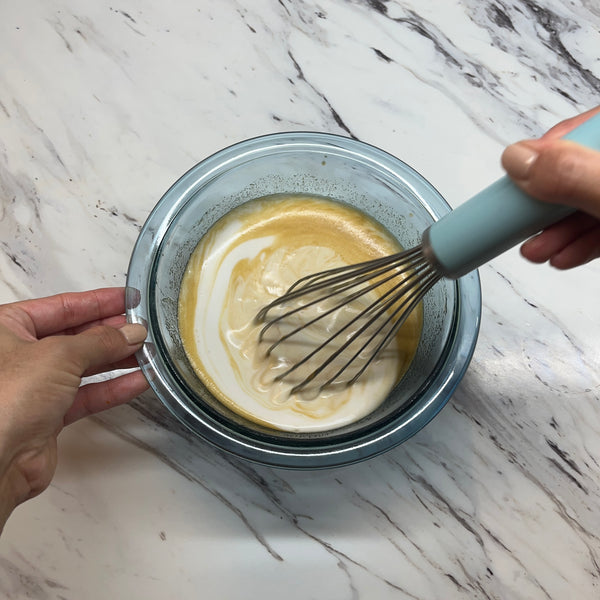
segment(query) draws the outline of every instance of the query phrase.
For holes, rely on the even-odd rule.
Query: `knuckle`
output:
[[[67,293],[61,294],[59,296],[61,303],[62,311],[63,315],[62,315],[64,323],[71,323],[74,319],[76,315],[76,309],[71,295]]]
[[[534,176],[536,192],[545,198],[559,200],[570,197],[577,193],[582,177],[582,166],[577,154],[573,152],[563,144],[555,144],[542,154],[542,158],[536,166]]]

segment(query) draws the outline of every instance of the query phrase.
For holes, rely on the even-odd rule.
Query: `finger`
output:
[[[550,264],[554,267],[560,269],[570,269],[584,264],[596,258],[600,257],[600,226],[581,236],[568,245],[550,259]]]
[[[107,325],[114,328],[119,328],[127,323],[127,317],[123,314],[118,315],[91,321],[79,326],[69,328],[56,334],[57,335],[74,335],[82,332],[97,326],[102,326]]]
[[[583,123],[596,114],[600,113],[600,106],[598,106],[585,112],[563,121],[554,126],[543,135],[541,139],[550,140],[562,137]]]
[[[130,356],[140,348],[147,334],[146,328],[139,324],[128,324],[118,329],[106,326],[99,326],[84,331],[77,335],[46,338],[48,340],[55,340],[55,344],[63,354],[63,358],[69,361],[75,368],[79,375],[103,368],[107,365],[113,364]]]
[[[33,324],[38,338],[49,336],[92,321],[97,321],[105,318],[124,313],[125,309],[125,291],[123,287],[117,288],[105,288],[83,292],[65,293],[38,299],[30,300],[14,303],[28,315]]]
[[[561,139],[543,140],[523,141],[508,147],[502,155],[502,165],[518,186],[531,196],[548,202],[565,204],[600,218],[600,153],[570,141]]]
[[[108,380],[85,385],[78,389],[74,402],[63,418],[65,426],[79,419],[128,402],[142,393],[150,386],[140,370]]]
[[[540,263],[546,262],[553,256],[561,251],[580,236],[595,228],[598,224],[597,220],[589,215],[578,212],[547,228],[542,232],[524,243],[521,248],[521,252],[524,257],[533,262]]]

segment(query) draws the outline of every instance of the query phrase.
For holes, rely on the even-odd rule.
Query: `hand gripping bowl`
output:
[[[423,330],[417,351],[409,370],[381,405],[363,419],[335,430],[299,434],[274,430],[243,419],[213,397],[192,370],[184,352],[178,330],[177,315],[179,288],[189,257],[203,235],[224,214],[246,201],[276,193],[309,194],[328,197],[357,207],[387,227],[405,249],[419,244],[423,230],[451,210],[442,197],[424,178],[400,160],[370,145],[336,135],[317,133],[281,133],[247,140],[222,150],[192,168],[169,189],[151,213],[141,231],[131,257],[127,281],[127,315],[129,322],[143,323],[148,329],[148,338],[136,357],[158,399],[183,423],[207,442],[237,456],[271,466],[299,469],[313,469],[346,465],[370,458],[399,445],[425,426],[445,405],[461,379],[472,357],[479,329],[481,302],[479,277],[475,271],[454,281],[442,280],[424,297]]]

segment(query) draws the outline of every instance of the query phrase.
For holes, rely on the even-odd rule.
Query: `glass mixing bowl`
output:
[[[400,444],[426,425],[445,405],[461,379],[472,357],[479,329],[481,302],[479,277],[475,271],[455,281],[445,280],[438,283],[423,300],[423,329],[417,352],[409,370],[381,405],[369,415],[350,425],[329,431],[302,434],[273,430],[244,419],[214,398],[192,370],[180,341],[177,314],[180,283],[189,257],[203,235],[221,217],[239,204],[263,196],[281,193],[322,195],[355,206],[381,222],[407,250],[420,243],[422,231],[450,210],[443,198],[424,178],[400,160],[365,143],[335,135],[303,132],[267,135],[239,143],[216,153],[191,169],[170,188],[154,208],[141,231],[131,257],[127,281],[127,315],[129,322],[143,323],[148,329],[147,340],[137,357],[142,370],[159,399],[180,420],[203,439],[225,451],[256,462],[279,467],[312,469],[350,464],[375,456]]]

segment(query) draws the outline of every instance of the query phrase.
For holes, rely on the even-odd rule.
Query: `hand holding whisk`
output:
[[[385,349],[426,293],[443,277],[455,279],[473,270],[574,211],[571,207],[547,204],[532,198],[522,191],[506,176],[493,184],[432,225],[424,232],[421,244],[417,247],[395,255],[310,275],[299,280],[282,296],[262,309],[256,318],[265,324],[260,334],[260,340],[268,344],[267,354],[294,345],[294,362],[277,379],[294,379],[293,393],[299,392],[316,380],[320,389],[334,383],[353,384]],[[600,151],[600,114],[596,114],[563,138]],[[307,331],[319,327],[318,342],[307,339]],[[298,348],[307,348],[305,355],[298,355]]]

